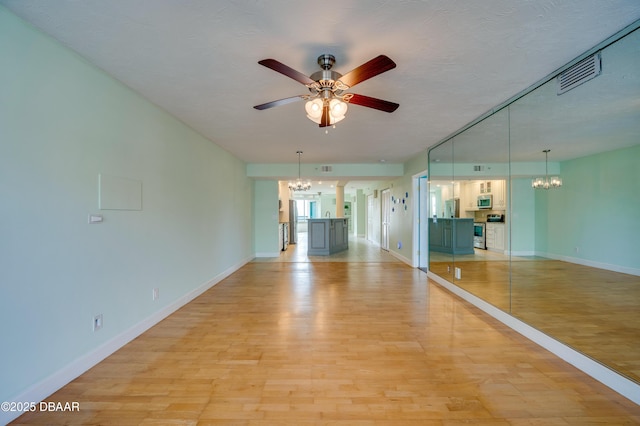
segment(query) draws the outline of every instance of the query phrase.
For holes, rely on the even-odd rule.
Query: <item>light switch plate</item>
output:
[[[103,222],[103,215],[89,214],[88,219],[88,223],[90,224],[94,224]]]
[[[103,326],[103,315],[101,314],[97,315],[93,318],[93,330],[94,332],[100,330]]]

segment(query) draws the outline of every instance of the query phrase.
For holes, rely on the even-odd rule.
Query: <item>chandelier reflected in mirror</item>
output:
[[[309,181],[303,182],[301,178],[300,167],[300,160],[302,151],[297,151],[298,157],[298,177],[297,181],[293,182],[289,182],[288,186],[291,191],[306,191],[311,189],[311,182]]]
[[[545,153],[545,177],[539,177],[532,179],[532,187],[535,189],[544,189],[557,188],[562,186],[562,179],[558,176],[548,177],[548,154],[550,151],[550,149],[546,149],[542,151]]]

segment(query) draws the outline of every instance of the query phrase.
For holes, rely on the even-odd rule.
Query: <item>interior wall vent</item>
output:
[[[324,173],[328,173],[332,172],[332,166],[328,165],[322,165],[321,168],[321,172]]]
[[[586,58],[566,70],[557,77],[557,94],[560,95],[592,79],[601,74],[601,56],[599,52]]]
[[[480,165],[475,165],[474,164],[473,169],[475,172],[479,172],[484,170],[484,166]]]

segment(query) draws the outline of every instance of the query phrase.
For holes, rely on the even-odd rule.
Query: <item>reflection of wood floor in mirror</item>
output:
[[[437,253],[432,254],[431,270],[462,288],[555,338],[636,381],[640,381],[640,277],[561,261],[535,257],[513,257],[510,262],[507,256],[488,251],[475,249],[478,255],[455,256],[455,264],[446,261],[448,256]],[[461,279],[453,280],[453,272],[447,272],[447,267],[452,265],[461,269]],[[513,292],[509,298],[509,289]]]
[[[52,395],[46,401],[79,402],[80,412],[32,412],[24,414],[15,424],[189,425],[459,425],[463,424],[520,425],[640,424],[640,407],[426,278],[426,274],[392,258],[387,252],[360,239],[333,261],[304,259],[306,247],[297,245],[271,261],[253,260]],[[371,258],[360,257],[369,250]]]

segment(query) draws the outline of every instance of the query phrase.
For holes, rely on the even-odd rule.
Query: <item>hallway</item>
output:
[[[378,246],[368,241],[363,237],[356,237],[351,235],[349,239],[349,250],[344,251],[325,256],[307,256],[308,243],[307,239],[308,233],[300,231],[298,234],[298,239],[296,244],[289,244],[288,249],[282,252],[278,258],[256,258],[253,262],[369,262],[377,263],[382,262],[398,262],[399,260],[389,253]]]
[[[347,253],[333,259],[305,261],[302,241],[280,258],[249,263],[47,399],[51,401],[80,402],[80,413],[27,413],[14,424],[189,425],[305,425],[435,425],[473,423],[487,425],[526,424],[640,424],[640,408],[427,279],[425,274],[398,261],[360,238]],[[370,250],[376,260],[351,262],[344,259]]]

